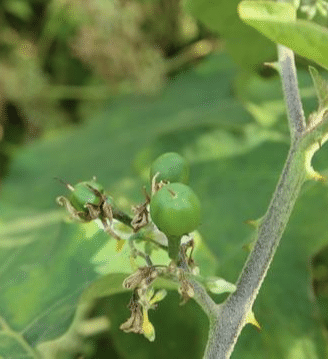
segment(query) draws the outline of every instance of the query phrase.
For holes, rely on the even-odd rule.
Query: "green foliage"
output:
[[[164,96],[155,100],[131,98],[126,102],[122,99],[101,114],[91,123],[83,128],[49,137],[18,153],[2,190],[2,244],[1,287],[6,288],[1,295],[1,314],[14,331],[21,331],[31,345],[56,338],[69,324],[80,293],[88,286],[81,298],[84,302],[126,290],[119,284],[132,270],[124,265],[128,258],[128,248],[124,246],[121,256],[116,250],[116,242],[109,240],[94,224],[84,225],[63,224],[61,220],[62,214],[55,209],[54,199],[63,191],[51,178],[56,176],[74,181],[96,175],[121,205],[129,210],[129,203],[141,200],[140,188],[142,183],[126,164],[143,153],[148,153],[148,160],[134,162],[140,174],[146,173],[151,160],[164,151],[178,151],[186,155],[191,165],[191,184],[200,196],[204,212],[201,232],[216,258],[200,242],[196,242],[196,261],[205,275],[219,275],[234,283],[246,257],[242,247],[251,241],[253,234],[242,222],[261,215],[268,202],[287,150],[286,145],[268,143],[259,147],[261,143],[280,139],[269,127],[264,133],[229,94],[231,71],[227,67],[204,73],[205,64],[197,70],[183,75],[169,86]],[[286,235],[254,309],[262,328],[260,334],[252,328],[247,328],[236,348],[234,357],[252,358],[256,356],[287,357],[295,353],[306,356],[309,348],[313,348],[319,358],[324,349],[321,327],[312,315],[313,305],[309,296],[307,260],[321,245],[327,242],[325,221],[322,214],[327,203],[326,189],[320,185],[311,185],[305,189],[302,201],[297,207],[290,229]],[[127,295],[110,301],[111,335],[118,351],[127,358],[152,357],[152,349],[164,358],[166,347],[179,357],[199,357],[204,347],[206,335],[206,320],[203,315],[194,318],[195,306],[188,302],[182,311],[169,295],[149,317],[156,328],[157,338],[151,347],[139,335],[120,333],[118,328],[128,315],[123,309],[127,304]],[[186,349],[174,330],[190,338],[198,338]],[[327,162],[324,150],[320,160],[324,169]],[[264,96],[258,100],[264,106],[270,99]],[[154,261],[161,263],[164,254],[158,254]],[[4,356],[9,354],[9,347],[5,346]],[[225,148],[225,152],[216,151],[218,147]],[[253,126],[252,135],[246,128]],[[16,296],[17,291],[28,295]],[[204,137],[208,147],[202,146]],[[220,266],[215,270],[216,260]],[[104,276],[94,281],[100,274]],[[173,287],[167,282],[168,289]]]
[[[226,47],[233,58],[238,64],[249,71],[255,69],[264,62],[272,60],[275,55],[275,47],[263,36],[250,27],[245,25],[238,16],[237,7],[240,0],[232,0],[228,2],[224,0],[209,1],[205,0],[187,0],[186,9],[195,17],[204,23],[209,28],[217,33],[223,38],[227,40]]]
[[[151,344],[140,335],[123,333],[119,328],[129,315],[126,308],[132,293],[122,286],[123,281],[145,262],[140,258],[131,258],[128,241],[122,248],[93,222],[87,224],[67,222],[66,214],[56,207],[55,198],[63,193],[63,187],[52,180],[56,176],[74,184],[95,176],[121,208],[132,215],[131,206],[143,201],[141,187],[149,184],[149,169],[152,162],[161,153],[174,151],[182,154],[190,164],[190,181],[202,204],[203,216],[199,231],[194,234],[195,248],[193,257],[200,270],[200,279],[217,302],[221,302],[234,286],[247,255],[245,248],[252,246],[254,231],[242,223],[248,220],[261,217],[268,203],[287,153],[286,116],[278,77],[262,77],[252,74],[240,74],[228,55],[219,53],[171,80],[163,91],[152,97],[137,95],[116,98],[96,109],[83,125],[58,131],[49,131],[37,141],[16,151],[8,175],[2,182],[0,211],[0,358],[36,358],[35,350],[65,345],[75,337],[75,319],[84,307],[97,302],[96,314],[106,314],[110,322],[110,331],[105,336],[120,357],[125,359],[176,358],[200,358],[206,342],[208,326],[206,317],[192,300],[180,308],[177,283],[159,277],[154,283],[155,288],[164,288],[171,292],[148,316],[156,329],[156,340]],[[231,358],[325,358],[328,354],[324,325],[317,311],[310,283],[309,260],[315,255],[313,263],[324,261],[325,253],[319,250],[328,244],[325,213],[328,206],[327,186],[311,183],[306,186],[254,308],[255,315],[262,329],[259,333],[252,327],[246,327]],[[300,54],[327,67],[326,30],[307,21],[295,19],[295,10],[287,4],[257,1],[240,4],[240,13],[244,20],[273,40],[287,44]],[[239,20],[237,12],[237,2],[189,0],[187,6],[191,13],[223,38],[234,60],[248,69],[273,58],[274,46],[263,36]],[[47,55],[53,42],[66,43],[66,35],[74,33],[84,18],[67,16],[63,3],[51,2],[47,10],[47,20],[39,38],[49,40],[39,47]],[[12,78],[28,79],[29,99],[49,88],[36,58],[21,57],[15,64]],[[137,233],[133,239],[137,250],[152,251],[152,261],[161,266],[169,261],[166,250],[152,248],[150,232],[145,231],[149,243],[141,243]],[[314,111],[315,91],[309,84],[310,76],[301,70],[298,76],[306,113]],[[70,82],[58,69],[66,68],[67,62],[81,75],[80,66],[58,49],[52,60],[58,82]],[[29,22],[31,5],[25,1],[6,1],[6,11]],[[326,85],[316,70],[310,69],[321,109],[327,105]],[[315,159],[315,167],[328,174],[328,156],[325,147]],[[63,118],[56,101],[48,98],[50,119]],[[325,322],[326,284],[321,291],[315,290]],[[20,103],[22,90],[14,80],[10,98]],[[115,229],[125,239],[130,231],[125,227],[115,223]],[[62,28],[56,20],[65,13],[69,22]],[[57,99],[64,94],[56,89],[47,93]],[[159,27],[153,37],[160,38],[165,31]],[[25,108],[33,108],[33,103],[23,101]]]
[[[12,164],[10,176],[4,185],[2,200],[18,208],[31,207],[40,210],[47,210],[54,207],[53,199],[62,193],[62,186],[56,185],[50,179],[56,177],[75,183],[90,177],[90,173],[97,175],[97,180],[107,188],[112,188],[116,185],[115,198],[119,198],[123,193],[132,194],[134,200],[140,201],[139,181],[122,158],[132,161],[138,157],[138,153],[152,144],[160,145],[164,141],[166,146],[170,146],[169,150],[176,151],[193,159],[198,155],[206,156],[206,143],[210,145],[207,156],[213,157],[224,155],[227,150],[220,145],[220,141],[231,141],[245,133],[242,124],[250,124],[252,118],[239,103],[230,94],[231,76],[236,71],[227,60],[226,55],[223,54],[217,58],[224,65],[217,71],[210,71],[206,63],[197,70],[182,75],[174,81],[161,97],[151,97],[133,96],[119,100],[99,109],[93,115],[93,120],[85,126],[74,130],[68,129],[63,133],[54,133],[48,137],[48,141],[40,141],[16,155],[16,161]],[[219,131],[209,142],[205,139],[198,143],[189,141],[189,137],[196,138],[210,136],[215,131]],[[166,149],[156,148],[156,152],[149,151],[149,164]],[[264,138],[258,133],[258,137],[246,139],[239,150],[249,145],[252,139],[257,142]],[[144,168],[144,161],[135,168],[141,172]],[[178,137],[173,141],[170,135],[173,131]],[[214,151],[213,146],[222,147],[221,152]],[[24,174],[24,187],[21,181],[22,170]],[[148,167],[145,179],[149,179]],[[200,148],[193,148],[195,143]],[[66,155],[57,156],[58,152]],[[110,163],[110,170],[105,164]],[[192,147],[186,148],[188,142]],[[125,177],[126,182],[119,180]],[[125,131],[128,125],[129,131]],[[118,150],[119,145],[123,146]]]
[[[309,347],[315,348],[315,358],[323,358],[326,354],[326,346],[323,335],[324,331],[319,319],[312,316],[316,305],[312,302],[308,262],[308,258],[328,241],[325,220],[319,213],[324,213],[328,200],[325,186],[311,184],[305,188],[301,200],[297,205],[290,224],[277,253],[254,307],[254,312],[262,328],[259,334],[253,327],[246,327],[235,348],[232,358],[253,358],[260,353],[273,358],[284,357],[294,358],[291,353],[297,353],[302,357],[307,358]],[[242,250],[242,246],[251,243],[254,232],[241,223],[245,220],[257,218],[261,216],[270,199],[271,193],[270,188],[274,187],[288,149],[285,145],[268,143],[246,155],[196,166],[195,171],[202,174],[194,185],[202,199],[209,198],[202,203],[207,218],[200,229],[218,258],[220,276],[231,282],[235,282],[246,258],[246,253]],[[326,168],[327,153],[323,153],[318,167]],[[309,221],[313,221],[313,227],[309,225]],[[237,227],[234,223],[240,223]],[[227,259],[226,253],[230,253]]]
[[[89,281],[94,280],[97,276],[90,266],[89,261],[91,256],[104,244],[107,239],[103,233],[97,229],[93,229],[87,234],[83,227],[72,224],[63,223],[61,214],[54,211],[43,214],[39,213],[32,216],[27,213],[22,217],[2,225],[1,232],[1,280],[3,291],[1,291],[1,315],[13,331],[21,331],[30,342],[35,344],[46,339],[53,338],[62,333],[70,322],[77,299]],[[5,329],[2,335],[11,335]],[[61,323],[57,319],[61,317]]]
[[[315,62],[328,70],[328,52],[326,44],[328,40],[328,32],[326,28],[318,25],[310,21],[304,20],[296,20],[296,10],[292,5],[288,3],[265,1],[242,1],[239,6],[239,15],[245,22],[253,27],[275,42],[287,46],[298,54],[306,58]]]
[[[134,359],[151,359],[155,357],[160,359],[164,359],[169,356],[173,357],[177,356],[182,359],[194,358],[198,358],[202,357],[207,337],[208,322],[206,317],[197,304],[191,301],[183,306],[179,306],[180,299],[176,293],[172,292],[159,304],[158,309],[149,313],[150,318],[156,329],[156,340],[151,344],[140,335],[130,334],[126,334],[118,329],[119,325],[123,322],[128,314],[126,308],[126,304],[129,299],[127,295],[114,296],[108,301],[107,306],[110,320],[112,324],[113,330],[109,339],[115,343],[116,349],[121,358]]]
[[[69,324],[81,292],[101,274],[131,274],[132,268],[127,265],[129,261],[129,250],[126,244],[120,256],[116,251],[116,242],[111,240],[93,224],[83,225],[63,224],[63,214],[57,210],[54,200],[64,189],[52,177],[68,179],[73,183],[81,178],[89,178],[94,174],[98,175],[99,182],[104,183],[118,201],[130,211],[130,204],[141,199],[141,182],[126,164],[133,158],[142,147],[162,133],[179,134],[178,130],[192,126],[197,129],[200,112],[209,125],[220,128],[220,122],[226,126],[234,119],[230,113],[235,113],[235,123],[248,123],[249,116],[236,101],[228,97],[227,69],[222,67],[221,72],[213,74],[210,85],[208,76],[190,72],[173,83],[164,99],[151,100],[146,98],[141,102],[139,97],[117,102],[111,109],[101,113],[98,119],[83,128],[49,137],[21,151],[17,156],[2,191],[1,214],[2,225],[1,230],[2,245],[1,286],[6,289],[1,293],[0,312],[14,331],[22,331],[31,345],[55,338],[63,333]],[[202,269],[205,275],[215,275],[215,261],[212,254],[199,240],[197,244],[195,260],[203,264]],[[93,291],[92,299],[125,289],[110,277],[110,285],[105,293]],[[219,119],[215,114],[215,109],[221,107],[222,103],[227,107]],[[189,95],[176,101],[176,94],[190,88]],[[217,102],[217,81],[221,81],[221,102]],[[188,85],[196,82],[203,95],[196,96],[196,90]],[[158,263],[163,263],[163,253],[155,254],[154,260]],[[29,293],[29,297],[16,295],[17,291],[24,293]],[[183,115],[188,110],[188,119]],[[202,106],[205,100],[207,107]],[[66,154],[58,157],[58,153]]]
[[[317,97],[319,101],[319,112],[323,109],[328,106],[328,85],[327,81],[322,78],[317,70],[313,67],[309,67],[310,72],[313,80],[314,86],[316,90]]]
[[[22,20],[30,20],[33,14],[32,10],[29,3],[27,1],[21,0],[6,0],[8,1],[4,1],[4,9],[9,13],[21,19]]]
[[[279,130],[286,134],[286,140],[289,130],[285,118],[285,113],[286,105],[281,101],[282,95],[281,81],[278,74],[269,78],[264,78],[256,74],[246,74],[242,73],[238,78],[235,85],[236,95],[258,123],[267,128],[279,128]],[[302,100],[306,112],[306,116],[317,109],[317,101],[315,97],[315,90],[313,86],[312,78],[307,70],[300,69],[298,72],[298,81]]]

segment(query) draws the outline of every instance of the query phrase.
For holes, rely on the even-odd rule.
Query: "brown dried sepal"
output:
[[[134,294],[131,299],[128,306],[131,312],[131,314],[130,318],[120,326],[120,329],[127,333],[131,332],[139,334],[143,334],[143,314],[142,307],[138,301],[137,295],[135,294]]]
[[[188,300],[194,296],[194,289],[192,285],[185,277],[184,272],[183,270],[179,270],[178,277],[179,275],[180,288],[179,286],[178,292],[180,293],[181,297],[182,301],[181,299],[180,305],[181,305],[185,304]]]
[[[150,197],[147,192],[145,188],[143,188],[143,190],[145,197],[145,202],[139,205],[132,207],[132,209],[135,215],[134,216],[131,222],[134,232],[136,232],[140,229],[147,225],[149,222],[149,215],[148,206],[150,202]]]
[[[148,287],[157,277],[158,275],[156,268],[147,266],[148,267],[141,267],[134,273],[124,280],[123,285],[124,288],[129,289],[144,288]]]

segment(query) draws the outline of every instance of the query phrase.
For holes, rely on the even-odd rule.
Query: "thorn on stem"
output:
[[[275,70],[279,73],[280,71],[280,67],[278,62],[266,62],[264,63],[263,64],[263,65],[271,68]]]
[[[260,219],[254,220],[251,219],[244,221],[244,224],[250,225],[252,227],[256,229],[258,228],[260,223]]]

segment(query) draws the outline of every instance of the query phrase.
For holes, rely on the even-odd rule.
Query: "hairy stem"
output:
[[[216,304],[208,294],[204,286],[191,276],[188,276],[188,280],[193,287],[194,291],[194,295],[193,299],[202,307],[206,315],[210,318],[215,317],[218,312],[220,309],[220,305]]]
[[[261,218],[257,233],[257,240],[248,258],[237,282],[237,288],[217,310],[215,314],[210,316],[210,327],[208,343],[205,352],[204,359],[226,359],[230,357],[239,336],[244,326],[248,323],[253,304],[259,291],[273,258],[282,236],[301,188],[307,177],[305,163],[306,145],[306,126],[298,89],[293,52],[279,44],[278,49],[279,63],[288,115],[291,140],[291,146],[281,175],[267,211],[263,218]]]
[[[293,51],[286,47],[282,45],[278,45],[278,52],[279,64],[282,80],[282,84],[285,100],[287,106],[288,112],[288,118],[291,134],[292,139],[294,135],[299,134],[303,132],[306,126],[303,110],[299,93],[298,82],[297,80],[295,63]]]
[[[240,332],[247,323],[247,317],[251,311],[252,307],[275,253],[299,193],[302,185],[306,178],[306,174],[302,152],[297,141],[290,149],[283,171],[268,209],[265,215],[261,220],[258,230],[258,238],[252,251],[249,256],[237,283],[237,288],[235,292],[229,296],[216,317],[212,317],[209,338],[204,358],[208,359],[229,358],[232,352]]]

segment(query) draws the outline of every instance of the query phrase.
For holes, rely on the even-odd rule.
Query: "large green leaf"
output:
[[[71,223],[63,223],[61,212],[51,212],[27,217],[6,223],[1,227],[0,254],[1,291],[0,296],[0,314],[13,332],[21,332],[32,344],[61,334],[69,324],[75,309],[78,297],[89,283],[96,279],[98,275],[90,264],[90,259],[108,239],[104,233],[96,229],[96,233],[91,236],[87,234],[84,228]],[[7,334],[5,329],[2,335]],[[61,318],[60,323],[57,317]]]
[[[282,167],[288,147],[280,143],[259,145],[275,137],[271,132],[251,123],[249,116],[231,96],[231,76],[234,71],[225,65],[215,72],[190,72],[178,79],[158,98],[132,98],[118,101],[83,128],[67,133],[50,136],[18,153],[3,187],[1,209],[1,239],[2,243],[0,273],[0,312],[12,330],[20,333],[33,345],[62,334],[70,323],[80,292],[93,282],[84,295],[87,300],[117,293],[121,290],[120,282],[126,272],[109,265],[115,248],[108,250],[108,237],[101,232],[95,232],[96,227],[63,223],[55,209],[54,198],[66,190],[51,179],[59,176],[71,182],[87,179],[95,175],[115,196],[119,205],[128,209],[132,201],[142,201],[140,188],[144,181],[140,180],[130,164],[134,160],[134,166],[141,173],[145,173],[148,161],[140,161],[140,154],[148,153],[150,158],[160,151],[176,150],[187,155],[191,162],[191,184],[202,200],[203,208],[203,221],[199,230],[215,257],[208,251],[197,259],[207,275],[211,275],[217,258],[217,274],[232,282],[236,281],[246,256],[243,246],[249,244],[255,234],[242,222],[263,215]],[[310,185],[305,187],[303,196],[296,209],[290,227],[283,240],[254,308],[256,316],[263,328],[260,334],[248,326],[242,334],[233,355],[237,358],[269,357],[274,358],[294,358],[297,353],[300,358],[326,357],[320,325],[311,314],[314,308],[309,295],[307,261],[310,255],[327,241],[326,222],[323,213],[328,204],[323,185]],[[150,316],[156,328],[157,340],[150,344],[141,336],[118,332],[119,325],[129,316],[121,308],[127,305],[128,295],[119,295],[110,304],[113,342],[124,358],[154,357],[157,350],[163,358],[167,347],[172,357],[200,358],[207,333],[207,322],[204,315],[189,302],[183,310],[177,306],[178,299],[165,299]],[[327,168],[327,153],[324,148],[318,158],[322,168]],[[98,281],[96,270],[107,275]],[[179,341],[179,333],[185,327],[183,342]],[[205,264],[208,257],[211,263],[207,268]],[[221,295],[216,297],[217,302],[223,299]],[[106,284],[113,285],[106,291]],[[311,355],[312,348],[317,354]]]
[[[278,75],[265,78],[255,74],[241,74],[236,81],[236,96],[243,102],[245,107],[251,113],[258,123],[267,128],[273,128],[282,130],[289,136],[288,124],[286,116],[286,106],[283,99],[283,94],[281,84],[281,80]],[[305,111],[305,116],[308,117],[310,113],[317,109],[318,104],[312,79],[308,71],[302,69],[298,71],[298,81],[300,93]]]
[[[263,1],[252,1],[246,0],[239,3],[239,15],[245,22],[259,31],[273,41],[288,47],[300,55],[315,62],[328,70],[328,50],[326,45],[328,40],[328,29],[307,20],[296,20],[296,9],[290,4],[281,2]]]
[[[105,188],[111,189],[116,184],[129,186],[136,181],[130,164],[141,147],[151,143],[158,136],[178,131],[192,130],[205,126],[212,128],[237,128],[251,121],[251,117],[231,95],[231,76],[235,73],[235,69],[223,54],[216,59],[224,64],[220,69],[210,72],[202,70],[202,66],[196,71],[191,71],[181,76],[163,91],[161,95],[149,97],[141,96],[132,96],[112,103],[94,115],[94,119],[88,125],[75,130],[49,135],[47,139],[39,142],[17,154],[16,158],[11,167],[10,174],[3,183],[2,192],[2,202],[0,206],[4,208],[2,216],[11,216],[9,207],[14,206],[19,208],[50,209],[55,207],[54,198],[66,192],[65,188],[52,178],[58,177],[73,184],[96,175]],[[141,200],[141,184],[133,189],[133,199]],[[126,182],[122,181],[125,176]]]
[[[198,126],[200,121],[211,128],[234,128],[250,122],[251,118],[231,96],[231,75],[236,71],[224,54],[217,59],[221,65],[211,72],[206,64],[197,71],[190,71],[173,82],[159,97],[131,97],[127,99],[118,99],[105,110],[100,110],[93,121],[84,127],[64,133],[54,133],[17,153],[8,176],[5,180],[1,191],[0,264],[0,314],[14,333],[20,333],[32,346],[63,334],[70,324],[80,295],[101,274],[107,274],[107,293],[100,292],[99,286],[92,286],[90,299],[121,292],[123,288],[117,279],[125,264],[124,273],[132,272],[129,262],[116,267],[120,255],[114,246],[108,246],[109,238],[94,225],[79,225],[63,222],[64,212],[58,211],[55,201],[56,196],[67,193],[66,188],[52,178],[57,177],[72,183],[97,175],[106,188],[110,188],[118,204],[130,211],[131,202],[142,200],[142,181],[134,174],[130,164],[142,146],[152,142],[158,135]],[[208,263],[203,274],[213,275],[215,264],[213,256],[205,248],[200,255],[201,261]],[[2,335],[9,341],[8,330],[2,330]],[[100,258],[105,255],[105,262]]]
[[[275,59],[276,50],[274,45],[263,36],[250,27],[245,25],[238,16],[237,7],[240,0],[232,0],[228,1],[222,0],[211,1],[205,0],[187,0],[186,9],[196,18],[212,30],[218,33],[225,41],[226,48],[237,63],[242,67],[253,70],[257,66],[262,65],[263,62],[271,61]]]
[[[290,223],[254,307],[255,314],[262,327],[260,333],[250,326],[245,328],[240,337],[232,357],[250,359],[255,357],[284,358],[313,358],[320,359],[328,356],[321,320],[313,315],[316,309],[310,287],[308,262],[310,257],[322,246],[328,243],[325,213],[328,203],[326,188],[322,184],[308,183],[304,188],[301,198],[297,204]],[[241,156],[196,163],[192,166],[193,185],[202,199],[205,215],[200,231],[204,234],[209,246],[216,254],[219,266],[218,274],[231,281],[236,280],[247,255],[243,248],[254,238],[254,232],[243,223],[247,219],[257,218],[263,214],[268,204],[288,149],[287,145],[277,144],[267,144]],[[157,322],[155,313],[150,313],[150,318],[155,326],[157,338],[153,345],[146,343],[143,338],[136,335],[120,333],[118,327],[129,315],[122,310],[124,300],[122,296],[109,302],[109,314],[113,324],[112,338],[120,354],[125,358],[153,358],[153,352],[159,351],[158,358],[162,357],[162,347],[175,347],[170,356],[198,358],[200,354],[192,356],[189,350],[184,348],[179,338],[190,341],[188,349],[201,353],[205,344],[203,332],[197,334],[202,340],[189,340],[197,333],[192,334],[188,325],[184,328],[179,329],[179,316],[184,311],[186,316],[184,320],[192,320],[195,328],[207,328],[206,319],[202,316],[193,318],[190,313],[188,307],[180,309],[178,316],[176,306],[170,304],[169,309],[163,304],[172,303],[169,298],[160,303],[156,313],[162,319]],[[327,168],[328,160],[327,151],[323,150],[316,160],[315,168]],[[172,335],[176,329],[180,330],[181,336]],[[168,334],[162,331],[165,327],[171,328]],[[223,296],[218,296],[216,300],[221,301]],[[173,322],[169,318],[176,318]],[[166,310],[170,313],[165,316]]]
[[[314,86],[316,90],[317,97],[318,97],[319,107],[318,111],[320,111],[327,107],[328,103],[328,85],[327,80],[324,79],[315,68],[309,66],[309,70],[311,74],[313,81]]]
[[[110,299],[106,305],[107,310],[112,326],[112,332],[109,340],[115,345],[115,348],[122,358],[129,359],[154,359],[152,358],[164,359],[168,357],[186,359],[190,358],[197,359],[202,357],[207,337],[208,321],[205,315],[195,302],[191,301],[182,306],[179,305],[180,299],[177,293],[170,292],[164,300],[160,302],[158,308],[154,311],[149,311],[149,318],[155,328],[156,334],[156,339],[152,344],[142,336],[134,333],[125,333],[119,330],[119,326],[128,318],[129,312],[126,307],[129,297],[121,295],[116,296]]]

